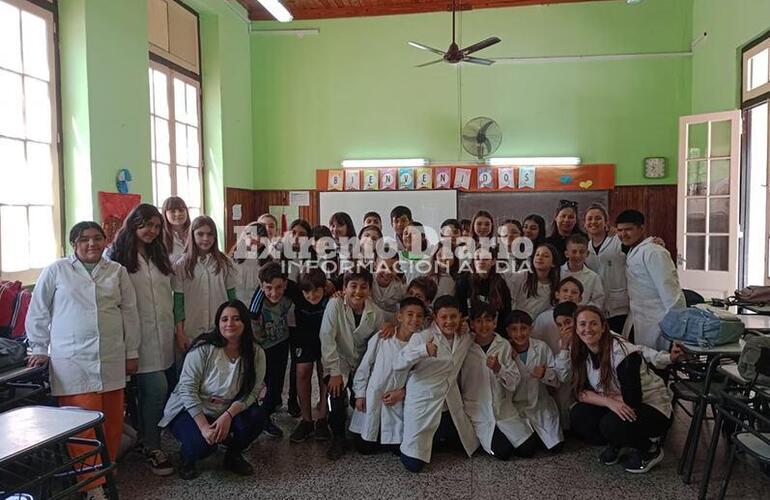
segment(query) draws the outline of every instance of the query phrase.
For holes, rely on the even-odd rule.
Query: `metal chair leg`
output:
[[[102,463],[102,467],[107,468],[111,467],[112,463],[107,448],[106,439],[103,430],[102,424],[100,423],[95,428],[96,439],[101,443],[101,447],[100,454]],[[105,476],[107,495],[110,500],[118,500],[119,497],[115,481],[114,475],[112,470],[108,470]]]
[[[719,500],[724,500],[728,486],[729,481],[731,476],[734,464],[736,452],[737,444],[732,444],[730,448],[730,452],[728,460],[727,469],[720,490],[719,496]]]
[[[698,446],[703,420],[707,405],[707,395],[704,395],[699,401],[695,414],[692,419],[690,431],[688,434],[688,444],[686,451],[683,467],[683,481],[686,485],[690,483]]]
[[[717,411],[716,414],[714,427],[708,451],[707,459],[701,482],[698,499],[702,500],[706,498],[710,478],[716,454],[722,426],[723,422],[723,415]]]

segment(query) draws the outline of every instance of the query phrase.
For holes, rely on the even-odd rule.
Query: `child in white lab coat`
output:
[[[461,369],[459,382],[465,410],[473,425],[476,435],[485,451],[498,459],[507,460],[514,454],[524,457],[532,456],[538,443],[537,437],[528,421],[516,408],[513,403],[513,395],[521,380],[520,372],[512,356],[511,345],[507,340],[495,333],[497,322],[497,312],[492,305],[482,302],[477,302],[472,305],[470,312],[470,322],[474,340]]]
[[[541,313],[535,318],[532,326],[531,337],[546,342],[551,349],[553,355],[557,356],[561,349],[560,344],[560,331],[555,321],[554,314],[555,308],[550,308]],[[561,280],[557,290],[554,294],[557,304],[568,303],[578,304],[582,301],[583,285],[577,278],[572,277],[568,277]]]
[[[191,220],[188,208],[183,199],[177,196],[171,196],[164,201],[162,207],[161,212],[165,219],[163,234],[163,240],[167,250],[172,266],[181,257],[184,252],[189,234]]]
[[[588,248],[588,242],[586,237],[582,234],[576,233],[567,238],[565,254],[567,260],[561,267],[560,273],[561,279],[568,277],[575,277],[582,283],[583,287],[582,299],[581,304],[588,304],[604,309],[605,294],[603,285],[601,279],[597,273],[588,268],[585,264]]]
[[[417,297],[407,297],[400,301],[396,318],[395,335],[385,338],[375,335],[370,339],[366,351],[356,372],[353,383],[353,390],[356,396],[355,407],[349,430],[356,434],[356,447],[360,454],[370,454],[377,450],[377,444],[388,445],[397,445],[401,443],[403,428],[403,401],[405,394],[405,387],[396,387],[393,372],[394,361],[414,333],[422,329],[426,310],[425,306]]]
[[[227,255],[232,259],[236,274],[236,298],[245,304],[249,304],[256,290],[260,286],[259,277],[259,271],[264,265],[272,260],[269,253],[264,251],[268,244],[266,225],[256,222],[250,222],[242,231],[237,240]]]
[[[513,347],[514,358],[521,374],[522,381],[514,397],[515,406],[526,416],[546,449],[555,452],[559,450],[563,437],[558,406],[549,393],[548,387],[559,387],[559,377],[555,369],[553,353],[545,342],[531,337],[532,319],[526,312],[514,309],[508,317],[506,329],[507,335]]]
[[[434,444],[459,444],[470,457],[480,444],[472,425],[465,412],[457,380],[460,369],[473,340],[471,335],[461,333],[461,318],[457,298],[445,295],[436,300],[434,307],[435,321],[429,328],[414,334],[406,347],[402,349],[394,364],[397,380],[396,387],[406,384],[406,397],[404,403],[404,428],[401,446],[401,460],[406,469],[412,472],[420,472],[430,461]]]
[[[384,320],[390,322],[394,321],[399,302],[406,295],[406,286],[402,277],[397,274],[396,265],[399,259],[395,256],[390,258],[379,258],[375,261],[374,274],[374,278],[372,288],[372,299],[383,311]]]
[[[523,271],[503,274],[510,291],[513,308],[525,311],[533,318],[553,306],[554,294],[560,281],[559,270],[559,259],[556,248],[546,243],[541,243],[535,247],[534,251],[529,260],[529,271]]]

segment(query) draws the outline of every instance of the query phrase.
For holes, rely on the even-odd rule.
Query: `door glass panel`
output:
[[[752,90],[768,82],[768,59],[769,53],[768,49],[765,49],[749,59],[749,72],[750,76],[748,80],[748,90]]]
[[[688,146],[687,155],[687,159],[700,158],[705,158],[707,153],[707,143],[708,123],[696,123],[688,125],[688,135],[687,142]]]
[[[723,157],[730,156],[731,152],[731,122],[727,120],[725,121],[721,121],[711,122],[711,150],[710,157]]]
[[[705,236],[686,236],[686,256],[685,269],[690,270],[705,270]]]
[[[728,195],[730,191],[730,181],[729,177],[730,169],[730,161],[726,159],[722,160],[712,160],[710,163],[709,194],[714,195]]]
[[[704,233],[706,229],[705,219],[706,215],[706,198],[687,199],[687,214],[686,233]]]
[[[744,276],[746,285],[764,285],[766,276],[766,251],[768,247],[766,233],[768,193],[767,189],[768,171],[768,102],[747,111],[751,115],[749,120],[750,126],[748,140],[749,152],[748,150],[749,167],[747,187],[748,196],[746,228],[746,245],[747,256]]]
[[[709,198],[709,233],[729,233],[729,198]]]
[[[706,182],[707,162],[702,160],[696,161],[687,161],[687,196],[706,196]]]
[[[729,271],[729,236],[710,236],[709,243],[709,270],[714,271]]]

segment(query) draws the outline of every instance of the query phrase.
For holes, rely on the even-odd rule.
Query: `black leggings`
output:
[[[576,403],[570,411],[570,421],[572,431],[588,443],[594,445],[602,445],[609,444],[616,448],[629,447],[644,451],[648,450],[651,444],[650,438],[661,437],[671,424],[671,418],[666,416],[651,406],[644,404],[635,409],[637,419],[633,422],[624,421],[610,409],[585,403]]]
[[[521,445],[515,448],[505,435],[495,426],[491,444],[491,449],[494,457],[504,461],[508,460],[513,455],[525,458],[529,458],[533,456],[539,444],[539,440],[536,434],[532,433]]]
[[[348,380],[347,386],[343,387],[340,396],[334,397],[329,392],[328,399],[329,410],[328,421],[333,437],[338,437],[345,438],[345,427],[347,416],[347,394],[350,390],[350,402],[355,401],[355,396],[352,390],[352,373]],[[331,377],[328,375],[324,377],[324,383],[328,386]]]

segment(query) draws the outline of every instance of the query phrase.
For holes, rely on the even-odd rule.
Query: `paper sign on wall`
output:
[[[470,169],[457,168],[455,171],[454,189],[470,189],[471,172],[472,173]]]
[[[389,168],[385,169],[380,169],[380,190],[395,190],[397,185],[397,170],[394,168]]]
[[[240,221],[242,218],[242,205],[240,204],[234,204],[232,207],[232,220],[235,221]]]
[[[526,166],[524,167],[519,167],[519,188],[528,188],[535,189],[535,166]]]
[[[332,191],[343,191],[343,184],[344,174],[343,170],[329,170],[328,175],[328,185],[327,190]]]
[[[414,168],[399,168],[399,175],[398,188],[401,189],[410,190],[414,189],[415,178],[414,177]]]
[[[452,172],[452,168],[435,168],[435,189],[451,189]]]
[[[364,169],[363,172],[363,190],[377,190],[379,186],[379,173],[377,169]]]
[[[478,189],[483,190],[490,190],[494,189],[494,179],[493,172],[491,167],[481,167],[477,169],[477,183]]]
[[[360,190],[360,177],[361,171],[357,169],[355,170],[347,170],[345,177],[345,191],[355,191]]]
[[[417,168],[415,176],[415,188],[419,190],[420,189],[432,189],[432,172],[430,168]]]
[[[292,206],[302,207],[303,206],[310,206],[310,193],[307,191],[289,191],[289,205]]]
[[[512,167],[502,167],[498,169],[498,187],[501,189],[509,188],[512,189],[516,187],[515,185],[514,170]]]

